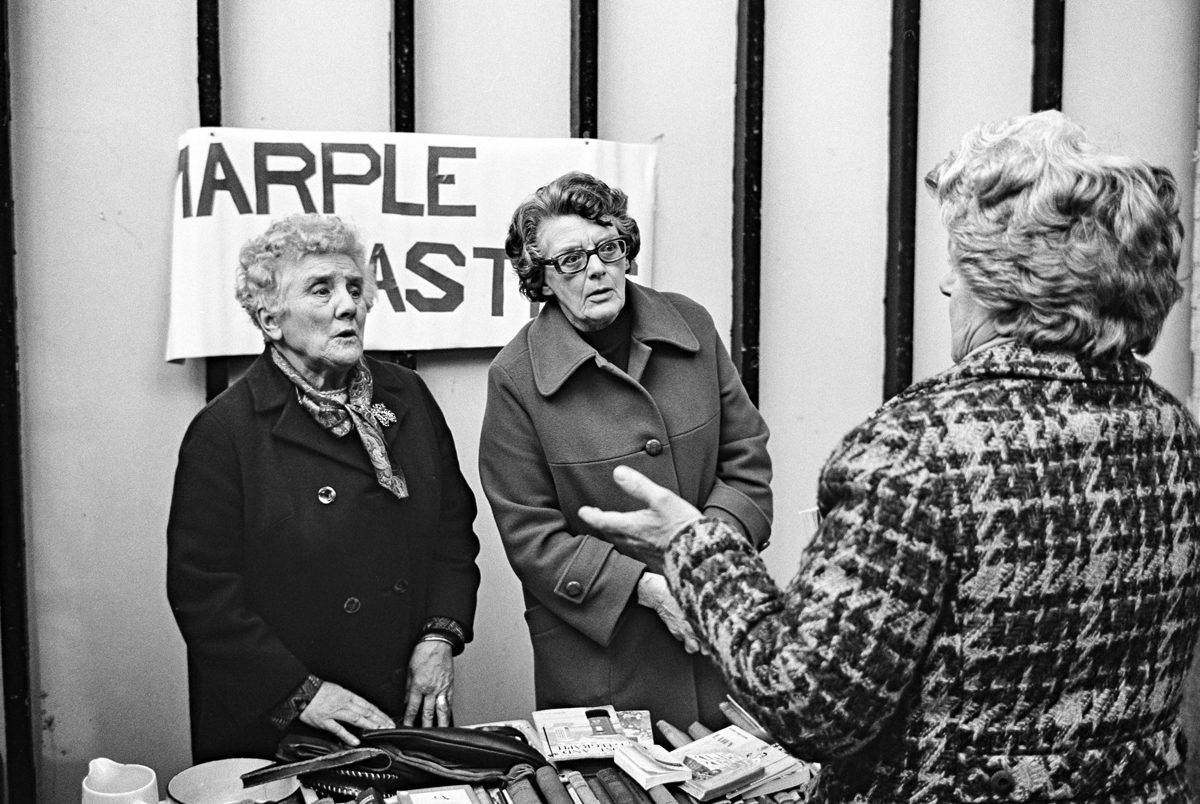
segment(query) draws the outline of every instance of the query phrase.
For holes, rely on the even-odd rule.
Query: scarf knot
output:
[[[271,351],[274,363],[295,386],[299,403],[322,428],[339,438],[347,435],[352,429],[356,430],[379,483],[399,499],[406,499],[409,495],[405,477],[400,467],[394,467],[388,453],[382,427],[396,422],[396,415],[380,403],[372,403],[373,389],[373,378],[365,359],[361,358],[351,372],[348,388],[324,392],[313,387],[287,360],[273,345]]]

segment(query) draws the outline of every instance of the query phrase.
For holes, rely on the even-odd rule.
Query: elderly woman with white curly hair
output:
[[[280,219],[241,248],[236,295],[267,344],[243,377],[195,416],[181,445],[168,528],[168,596],[188,649],[193,756],[198,761],[231,756],[272,756],[284,730],[298,721],[358,744],[352,730],[451,723],[454,655],[470,640],[478,583],[475,500],[459,468],[453,440],[441,410],[417,373],[364,356],[363,326],[376,294],[375,277],[366,269],[363,247],[352,227],[336,217],[311,214]]]
[[[824,761],[815,801],[912,802],[1052,801],[1089,802],[1191,802],[1184,775],[1179,701],[1200,625],[1200,432],[1186,408],[1153,381],[1137,355],[1150,351],[1181,288],[1176,276],[1183,236],[1175,181],[1166,169],[1099,150],[1062,114],[1049,112],[978,127],[926,178],[949,232],[950,269],[940,285],[949,302],[954,367],[905,389],[845,437],[824,466],[819,485],[820,530],[787,589],[777,588],[745,538],[627,468],[616,470],[617,483],[650,506],[632,514],[581,509],[580,517],[634,554],[665,555],[665,576],[695,632],[720,665],[735,694],[794,752]]]

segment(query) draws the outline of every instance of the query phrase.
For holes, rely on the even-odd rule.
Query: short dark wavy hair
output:
[[[1054,110],[978,126],[964,136],[960,146],[926,176],[925,183],[937,200],[949,235],[951,257],[971,292],[993,315],[998,332],[1034,346],[1072,352],[1095,363],[1109,362],[1131,350],[1144,355],[1153,347],[1168,313],[1183,292],[1176,276],[1184,233],[1176,183],[1169,170],[1138,159],[1104,153],[1088,139],[1082,128]]]
[[[544,221],[558,216],[573,215],[604,225],[612,225],[619,234],[629,239],[628,265],[631,271],[636,268],[636,257],[640,250],[640,233],[637,223],[628,213],[628,197],[621,189],[611,187],[592,175],[572,170],[539,189],[520,204],[513,214],[505,243],[505,251],[520,280],[520,292],[531,301],[545,301],[543,294],[545,264],[537,244],[539,228]]]

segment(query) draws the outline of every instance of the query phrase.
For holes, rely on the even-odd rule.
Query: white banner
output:
[[[532,315],[535,307],[519,296],[517,277],[504,256],[503,245],[513,210],[530,193],[569,170],[583,170],[628,193],[630,213],[639,224],[643,246],[637,260],[639,281],[649,284],[653,253],[656,146],[581,139],[519,139],[427,134],[287,131],[197,127],[179,139],[179,171],[175,187],[170,312],[166,359],[256,354],[262,350],[262,336],[234,298],[234,278],[239,248],[278,217],[308,210],[336,214],[358,227],[380,290],[366,326],[367,350],[420,350],[504,345]]]

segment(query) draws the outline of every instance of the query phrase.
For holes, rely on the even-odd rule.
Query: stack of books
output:
[[[748,800],[769,797],[788,791],[797,790],[796,800],[801,800],[800,791],[805,791],[814,779],[818,767],[793,756],[776,743],[765,741],[734,724],[685,744],[670,753],[671,758],[687,766],[692,772],[691,779],[681,782],[680,789],[701,802],[708,802],[723,798]]]
[[[783,749],[753,717],[731,699],[720,707],[732,724],[715,732],[693,723],[685,733],[660,720],[659,729],[674,747],[671,751],[654,744],[648,710],[617,710],[609,705],[538,710],[532,713],[532,721],[514,720],[481,725],[506,727],[518,733],[553,764],[538,771],[538,780],[522,779],[503,785],[451,785],[402,792],[385,799],[386,804],[802,804],[808,800],[820,765],[796,758]]]

